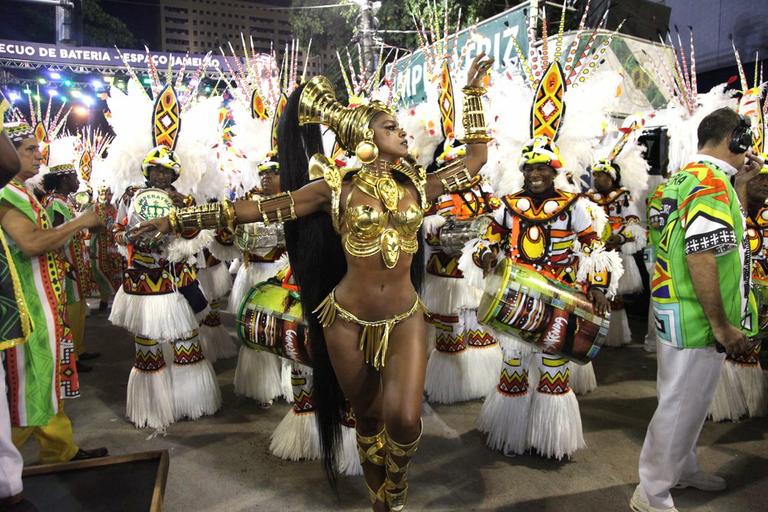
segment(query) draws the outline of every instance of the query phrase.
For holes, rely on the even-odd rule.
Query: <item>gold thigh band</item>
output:
[[[363,352],[366,363],[371,365],[378,370],[384,368],[389,341],[389,335],[397,324],[407,319],[424,308],[418,294],[411,308],[406,312],[387,319],[375,321],[364,321],[339,305],[335,298],[335,288],[313,312],[318,315],[319,321],[323,328],[333,324],[337,316],[348,322],[356,324],[363,328],[360,338],[359,348]]]

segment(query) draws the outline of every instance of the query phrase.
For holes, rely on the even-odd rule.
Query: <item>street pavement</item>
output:
[[[474,423],[481,406],[480,400],[451,406],[424,404],[424,437],[408,478],[411,484],[408,510],[546,512],[625,511],[638,479],[637,461],[647,425],[655,407],[655,357],[643,351],[639,341],[620,349],[604,349],[594,363],[599,389],[579,399],[587,448],[576,453],[572,459],[558,462],[533,455],[507,457],[487,449]],[[165,434],[136,429],[124,419],[126,385],[133,358],[132,335],[109,324],[105,315],[91,315],[87,320],[87,350],[102,352],[91,373],[81,374],[82,398],[66,402],[66,409],[73,422],[76,440],[83,448],[107,446],[113,455],[167,448],[171,457],[164,510],[171,512],[215,511],[368,511],[368,499],[361,477],[340,477],[337,496],[326,484],[319,462],[285,462],[268,453],[270,434],[291,406],[280,402],[268,409],[260,409],[254,401],[236,396],[233,391],[234,359],[218,361],[215,365],[223,397],[223,408],[216,416],[172,425]],[[680,511],[768,511],[765,493],[768,483],[768,418],[705,425],[698,445],[701,468],[727,478],[729,489],[717,494],[688,489],[672,493]],[[27,465],[37,460],[37,445],[32,440],[22,449]],[[224,319],[231,328],[231,316]]]

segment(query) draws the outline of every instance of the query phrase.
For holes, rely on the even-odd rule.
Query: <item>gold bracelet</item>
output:
[[[290,220],[295,220],[297,217],[295,210],[295,203],[291,192],[289,191],[258,200],[256,201],[259,212],[262,217],[262,221],[266,226],[273,222],[277,222],[281,223]]]
[[[448,193],[455,192],[469,188],[472,183],[472,177],[467,169],[463,158],[459,158],[447,164],[434,173],[440,180],[443,185],[444,191]]]
[[[176,214],[176,210],[172,209],[169,214],[168,217],[171,231],[175,233],[179,233],[179,225],[178,218]]]
[[[484,109],[481,97],[481,94],[469,94],[465,93],[463,105],[462,121],[465,131],[465,135],[462,142],[466,144],[481,143],[487,143],[493,139],[488,135],[488,131],[485,120]],[[485,91],[481,88],[471,88],[472,92]]]
[[[188,230],[195,229],[202,229],[233,228],[236,222],[236,218],[233,205],[230,201],[225,201],[182,208],[173,209],[170,215],[169,221],[175,226],[174,231],[178,233]]]
[[[465,96],[482,96],[486,94],[486,90],[484,87],[476,86],[471,86],[467,85],[461,89]]]
[[[225,201],[221,204],[225,225],[220,227],[226,228],[233,232],[237,223],[236,214],[233,203],[229,201]]]

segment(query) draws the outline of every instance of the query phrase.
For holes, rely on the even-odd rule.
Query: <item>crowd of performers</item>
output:
[[[294,404],[273,433],[269,451],[285,460],[320,459],[332,483],[338,474],[363,475],[374,510],[403,510],[408,493],[407,471],[422,438],[422,401],[448,404],[484,398],[476,423],[491,450],[563,459],[586,447],[577,397],[598,387],[592,362],[601,346],[622,347],[633,340],[622,298],[642,292],[645,260],[653,299],[645,348],[672,362],[671,349],[704,347],[717,339],[729,352],[721,373],[706,375],[713,399],[690,414],[690,454],[706,415],[717,421],[767,414],[768,393],[756,343],[739,352],[706,327],[711,312],[680,298],[697,290],[696,276],[681,269],[687,255],[718,250],[717,269],[748,268],[728,274],[719,311],[751,337],[763,328],[767,280],[768,168],[756,169],[765,130],[760,85],[749,87],[743,75],[740,99],[720,87],[700,96],[687,80],[666,79],[688,70],[653,68],[673,97],[668,109],[612,118],[624,77],[607,69],[596,72],[610,37],[580,57],[559,38],[554,48],[530,35],[528,59],[520,53],[520,68],[502,69],[482,53],[471,60],[448,39],[433,41],[434,31],[418,27],[427,64],[427,102],[400,108],[392,76],[343,71],[349,102],[343,105],[326,77],[305,77],[292,50],[281,63],[246,54],[223,95],[197,96],[202,71],[169,79],[150,67],[148,91],[132,70],[126,91],[112,86],[107,101],[112,136],[96,131],[66,133],[66,110],[10,109],[4,132],[18,154],[19,170],[0,192],[3,380],[3,467],[8,475],[22,466],[7,429],[17,447],[32,435],[40,442],[43,463],[106,455],[106,449],[82,450],[75,445],[62,400],[78,396],[80,361],[98,355],[84,350],[87,297],[99,298],[99,310],[134,336],[135,360],[128,376],[125,416],[137,427],[163,431],[175,422],[216,414],[222,402],[213,362],[237,356],[234,391],[266,408],[279,399]],[[661,405],[677,399],[659,364],[660,404],[641,455],[641,484],[631,502],[635,510],[673,510],[669,489],[697,472],[695,457],[657,469],[661,448],[653,436],[668,426]],[[639,135],[650,124],[667,126],[670,139],[669,180],[651,183]],[[691,157],[719,141],[711,119],[730,128],[728,169],[717,150]],[[239,342],[222,325],[221,314],[234,316]],[[21,479],[8,479],[7,497],[21,492]],[[722,175],[731,169],[741,177],[735,190]]]

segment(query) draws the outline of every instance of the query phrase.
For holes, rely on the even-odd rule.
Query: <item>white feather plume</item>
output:
[[[721,84],[714,87],[707,93],[698,95],[699,107],[692,116],[684,109],[675,103],[671,103],[667,108],[656,113],[653,124],[667,126],[669,138],[669,160],[668,169],[670,173],[675,172],[687,163],[690,157],[696,153],[698,145],[697,130],[702,119],[715,110],[722,107],[736,108],[737,102],[734,96],[735,90],[726,90],[727,84]]]
[[[103,163],[94,168],[94,182],[108,184],[118,199],[128,186],[143,186],[145,181],[141,171],[142,161],[152,147],[153,102],[138,83],[130,79],[126,93],[115,87],[110,88],[110,95],[107,101],[110,113],[109,119],[115,138]],[[195,101],[181,113],[181,125],[175,150],[182,164],[182,170],[179,179],[173,184],[180,193],[198,195],[204,200],[211,194],[211,189],[219,186],[215,174],[205,176],[209,172],[218,172],[218,164],[214,148],[221,138],[221,128],[217,118],[222,97],[212,97]]]
[[[648,173],[650,166],[644,157],[645,147],[637,143],[635,138],[634,140],[630,140],[615,160],[620,167],[621,171],[621,182],[622,186],[628,189],[632,200],[638,203],[639,208],[644,201],[648,190]]]
[[[419,165],[426,167],[432,162],[435,150],[443,140],[440,122],[440,114],[436,101],[427,101],[414,106],[402,109],[398,113],[398,122],[407,134],[408,141],[411,154]]]

